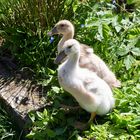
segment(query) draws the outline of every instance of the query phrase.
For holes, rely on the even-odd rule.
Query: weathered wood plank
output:
[[[43,94],[43,92],[40,92],[40,87],[33,84],[32,85],[32,81],[26,78],[27,79],[22,78],[21,74],[12,74],[4,68],[4,66],[1,62],[0,65],[0,102],[1,102],[8,113],[19,128],[20,130],[24,130],[24,133],[26,133],[26,129],[24,129],[26,125],[29,120],[28,115],[29,112],[32,111],[38,110],[42,108],[46,105],[46,100]]]

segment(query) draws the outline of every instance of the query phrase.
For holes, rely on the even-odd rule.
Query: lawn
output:
[[[60,0],[58,3],[57,0],[52,1],[24,0],[23,1],[17,0],[1,0],[0,3],[0,28],[0,36],[5,39],[5,40],[1,47],[0,54],[1,57],[6,56],[14,58],[17,62],[20,70],[24,67],[28,67],[33,73],[32,77],[37,84],[45,87],[46,101],[51,104],[41,112],[40,111],[28,113],[33,123],[30,127],[30,132],[26,137],[30,139],[37,140],[109,140],[135,140],[140,139],[140,3],[136,0],[128,0],[126,8],[122,5],[117,4],[112,4],[109,0],[107,1],[103,0],[99,2],[89,1],[82,2],[78,0]],[[121,88],[114,88],[113,92],[116,102],[115,107],[111,112],[104,116],[97,116],[95,120],[88,129],[81,131],[73,127],[73,124],[78,120],[82,122],[87,122],[89,118],[90,114],[81,109],[77,111],[67,111],[61,107],[61,104],[75,106],[77,103],[72,96],[67,93],[59,86],[57,78],[57,68],[58,66],[53,63],[55,57],[57,44],[60,39],[60,36],[54,36],[54,40],[47,36],[47,32],[61,19],[69,19],[75,26],[75,38],[81,42],[91,46],[94,50],[94,53],[101,57],[115,74],[122,84]],[[19,140],[19,135],[17,129],[10,119],[5,111],[0,107],[0,136],[1,140]]]

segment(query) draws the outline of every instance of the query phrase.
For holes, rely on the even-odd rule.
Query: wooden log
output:
[[[28,131],[26,128],[26,126],[30,121],[28,114],[31,111],[35,111],[45,107],[46,103],[46,100],[43,94],[44,93],[39,90],[40,88],[41,87],[34,85],[36,84],[32,84],[32,81],[27,78],[26,79],[22,78],[21,79],[22,75],[20,74],[14,75],[8,72],[3,66],[4,65],[0,63],[0,103],[3,104],[3,105],[5,109],[8,113],[11,118],[23,133],[23,139],[25,139],[25,135],[26,135]]]

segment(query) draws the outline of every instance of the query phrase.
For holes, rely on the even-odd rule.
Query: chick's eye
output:
[[[63,27],[66,25],[62,24],[59,26]]]
[[[68,46],[68,49],[71,49],[72,46]]]

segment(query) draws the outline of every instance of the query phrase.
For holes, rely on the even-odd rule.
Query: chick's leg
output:
[[[93,114],[92,112],[89,120],[88,123],[85,124],[80,122],[76,122],[74,126],[74,127],[79,129],[82,130],[86,129],[88,126],[89,128],[89,126],[95,118],[96,114],[94,111]]]
[[[92,112],[90,118],[88,122],[89,124],[95,119],[96,113],[97,112]]]

